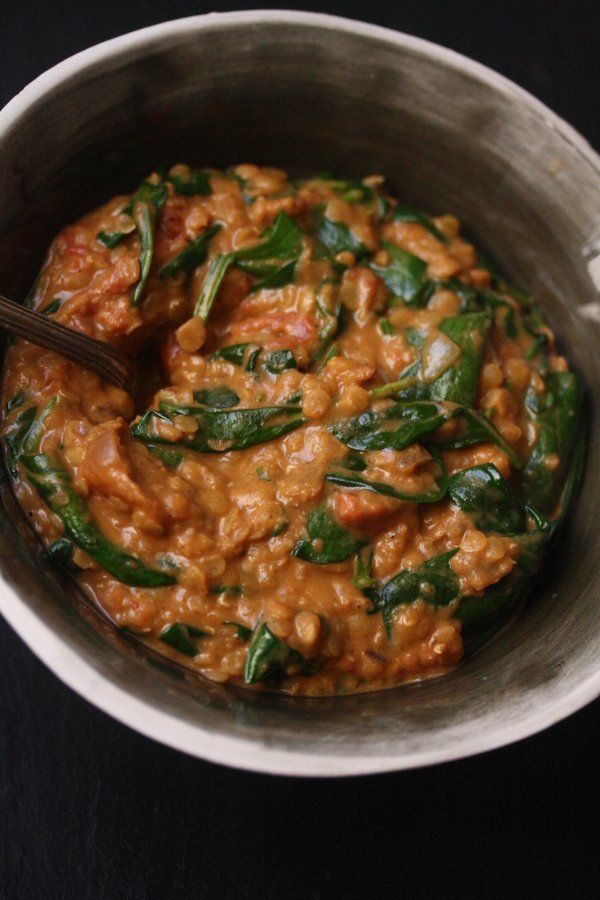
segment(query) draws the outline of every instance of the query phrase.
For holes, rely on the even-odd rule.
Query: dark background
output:
[[[342,781],[293,780],[240,773],[186,757],[135,734],[86,704],[48,672],[0,620],[0,899],[9,900],[180,898],[442,898],[597,898],[600,891],[600,795],[597,772],[600,731],[600,701],[546,732],[514,746],[472,759],[420,771]],[[389,2],[221,4],[146,0],[5,0],[0,13],[0,104],[46,68],[91,44],[145,25],[194,13],[258,6],[318,9],[382,24],[439,42],[493,67],[539,97],[599,147],[600,14],[595,0],[477,0],[406,0]]]

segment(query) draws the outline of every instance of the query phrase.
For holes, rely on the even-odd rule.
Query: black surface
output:
[[[193,760],[140,737],[89,706],[52,677],[5,624],[0,622],[0,898],[108,898],[374,898],[596,898],[600,892],[598,755],[600,732],[600,701],[544,733],[519,744],[477,758],[417,772],[342,781],[298,781],[245,774]],[[454,2],[411,0],[378,3],[317,3],[312,8],[372,21],[434,40],[490,65],[536,94],[598,146],[600,142],[598,43],[600,20],[597,1]],[[0,102],[4,102],[39,72],[70,54],[106,38],[159,21],[204,11],[286,5],[103,0],[99,3],[52,0],[5,2],[0,11]]]

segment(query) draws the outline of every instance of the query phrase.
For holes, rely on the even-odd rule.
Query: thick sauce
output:
[[[51,245],[31,305],[74,329],[143,356],[147,395],[137,410],[131,397],[57,355],[20,340],[8,350],[3,389],[4,435],[16,496],[56,562],[70,567],[83,588],[118,624],[215,681],[266,686],[297,694],[330,694],[372,689],[441,673],[460,662],[467,634],[475,647],[506,620],[526,590],[560,504],[574,432],[577,386],[535,306],[489,271],[450,215],[428,218],[386,196],[378,176],[351,183],[319,178],[293,184],[281,170],[242,165],[227,174],[174,167],[165,182],[153,175],[133,197],[118,197],[62,231]]]

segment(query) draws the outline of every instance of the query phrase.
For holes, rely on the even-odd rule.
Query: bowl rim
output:
[[[374,756],[342,756],[332,753],[280,750],[262,740],[213,734],[199,723],[189,723],[158,709],[119,686],[109,677],[101,674],[21,600],[16,590],[0,576],[0,613],[30,649],[61,681],[90,703],[136,731],[163,744],[205,760],[255,772],[280,775],[320,777],[362,775],[416,768],[475,755],[524,739],[552,725],[585,706],[600,694],[600,667],[558,701],[532,713],[523,721],[490,729],[474,738],[467,731],[449,747],[436,746],[432,750]],[[139,49],[158,38],[172,39],[189,32],[254,24],[278,23],[312,27],[371,38],[394,47],[414,51],[467,74],[515,100],[543,119],[546,126],[558,132],[600,176],[600,157],[584,137],[530,93],[488,67],[454,51],[424,39],[365,22],[327,14],[302,11],[257,9],[198,15],[166,21],[107,40],[68,57],[33,80],[0,111],[0,137],[18,122],[19,117],[56,87],[85,68],[106,61],[126,50]]]

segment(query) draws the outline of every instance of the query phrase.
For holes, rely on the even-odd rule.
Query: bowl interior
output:
[[[0,117],[0,291],[16,298],[24,296],[57,229],[118,191],[128,191],[151,170],[179,161],[221,167],[246,160],[301,171],[329,171],[343,175],[385,174],[395,194],[434,213],[452,211],[519,287],[537,293],[572,363],[586,381],[590,458],[597,451],[600,380],[597,349],[600,309],[591,273],[599,248],[598,162],[578,138],[540,105],[503,80],[441,49],[378,29],[312,15],[262,13],[203,17],[152,29],[81,55],[16,101]],[[86,610],[83,618],[73,585],[44,570],[35,542],[4,480],[1,492],[0,567],[7,583],[0,606],[39,654],[43,634],[29,635],[23,623],[40,623],[59,639],[47,661],[73,686],[137,728],[197,754],[253,768],[319,774],[397,768],[485,749],[540,728],[591,698],[600,684],[600,613],[596,585],[600,563],[595,520],[600,484],[590,465],[578,505],[528,609],[501,636],[447,677],[382,693],[312,701],[231,692],[158,669]],[[140,702],[136,712],[103,697],[98,676]],[[79,659],[95,673],[96,687],[85,690],[76,682]]]

